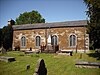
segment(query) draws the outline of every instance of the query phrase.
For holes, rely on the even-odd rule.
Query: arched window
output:
[[[21,39],[21,46],[24,47],[26,46],[26,38],[23,36]]]
[[[40,36],[36,36],[36,46],[40,46],[40,40],[41,42],[40,37]]]
[[[76,45],[76,36],[74,35],[70,35],[70,47],[75,47]]]
[[[53,45],[57,45],[58,43],[57,36],[55,35],[51,37],[51,44]]]

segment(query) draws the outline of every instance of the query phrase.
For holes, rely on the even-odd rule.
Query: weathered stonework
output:
[[[13,31],[13,50],[16,46],[20,46],[20,49],[23,50],[29,50],[31,46],[32,50],[40,49],[40,47],[36,47],[36,36],[40,36],[41,40],[40,46],[41,45],[46,45],[47,43],[48,34],[49,34],[50,32],[51,36],[56,35],[57,37],[57,39],[60,51],[61,50],[76,50],[76,48],[77,48],[78,51],[82,51],[89,50],[89,36],[90,35],[86,34],[86,27],[84,26],[72,26],[74,27],[67,26],[69,27],[58,27],[44,28],[28,29],[23,29],[17,30],[17,29]],[[75,35],[76,37],[76,45],[77,47],[71,47],[70,46],[70,40],[69,42],[70,35]],[[26,37],[26,45],[23,49],[23,47],[21,47],[21,38],[22,36]]]

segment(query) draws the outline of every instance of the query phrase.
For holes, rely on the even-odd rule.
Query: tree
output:
[[[2,29],[0,29],[0,48],[2,45]]]
[[[41,14],[37,12],[39,11],[34,11],[34,10],[31,12],[24,12],[23,14],[19,14],[21,15],[17,18],[16,19],[16,24],[20,25],[21,24],[27,24],[40,23],[45,23],[45,19],[41,17],[43,16],[39,15]]]
[[[7,26],[4,26],[2,30],[2,41],[3,47],[7,50],[11,48],[12,48],[12,44],[13,36],[13,30],[11,25]]]
[[[84,0],[84,2],[85,2],[88,9],[87,14],[90,20],[88,22],[88,27],[86,28],[88,28],[87,32],[89,33],[90,41],[91,48],[96,49],[96,48],[100,48],[100,0]]]

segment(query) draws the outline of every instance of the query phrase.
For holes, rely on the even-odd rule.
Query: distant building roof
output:
[[[36,29],[49,28],[54,28],[67,27],[75,27],[86,26],[87,25],[87,21],[85,20],[81,20],[79,21],[71,21],[61,22],[47,23],[41,23],[33,24],[29,24],[17,25],[13,25],[13,30],[23,30],[32,29]]]

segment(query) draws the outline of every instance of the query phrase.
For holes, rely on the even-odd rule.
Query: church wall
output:
[[[46,45],[47,41],[48,34],[51,34],[52,36],[55,35],[58,37],[58,41],[59,49],[62,50],[76,50],[76,47],[73,48],[69,46],[69,38],[71,34],[72,36],[72,34],[76,36],[77,38],[77,50],[84,50],[84,46],[85,44],[85,49],[88,50],[89,48],[89,38],[88,34],[87,34],[83,33],[85,32],[86,29],[83,27],[67,27],[65,28],[56,28],[42,29],[38,29],[24,30],[15,30],[13,33],[13,49],[17,46],[18,46],[22,49],[20,50],[29,50],[30,48],[30,46],[33,50],[40,49],[40,47],[36,47],[36,42],[35,40],[36,36],[40,36],[41,38],[41,45]],[[26,37],[26,45],[25,47],[21,47],[21,38],[22,36]],[[85,37],[87,38],[84,38],[84,34],[85,34]],[[85,39],[85,41],[83,40]]]
[[[45,34],[44,36],[45,32],[44,31],[46,30],[40,29],[37,29],[33,30],[18,30],[13,32],[13,49],[17,46],[18,46],[23,50],[29,50],[31,46],[32,49],[36,49],[37,48],[35,44],[37,42],[35,40],[36,36],[40,36],[41,38],[41,44],[43,44],[46,42],[43,43],[44,40],[45,42]],[[25,47],[21,47],[21,37],[24,37],[22,36],[26,37],[26,46]]]
[[[86,35],[88,35],[83,32],[85,32],[86,28],[82,27],[69,27],[65,28],[56,28],[50,29],[51,31],[52,36],[53,35],[57,35],[58,36],[58,40],[59,48],[65,50],[63,49],[67,50],[65,49],[70,50],[76,50],[76,47],[72,47],[74,48],[70,47],[69,41],[70,43],[69,38],[71,34],[72,36],[72,34],[76,36],[77,38],[77,42],[76,40],[77,44],[77,49],[80,50],[84,50],[84,46],[85,42],[84,44],[85,40],[84,42],[85,37],[84,39],[84,34]],[[86,51],[88,48],[87,46]],[[88,38],[88,36],[86,37]],[[87,39],[87,40],[88,40],[89,39]],[[89,46],[89,45],[88,44],[88,46]]]

